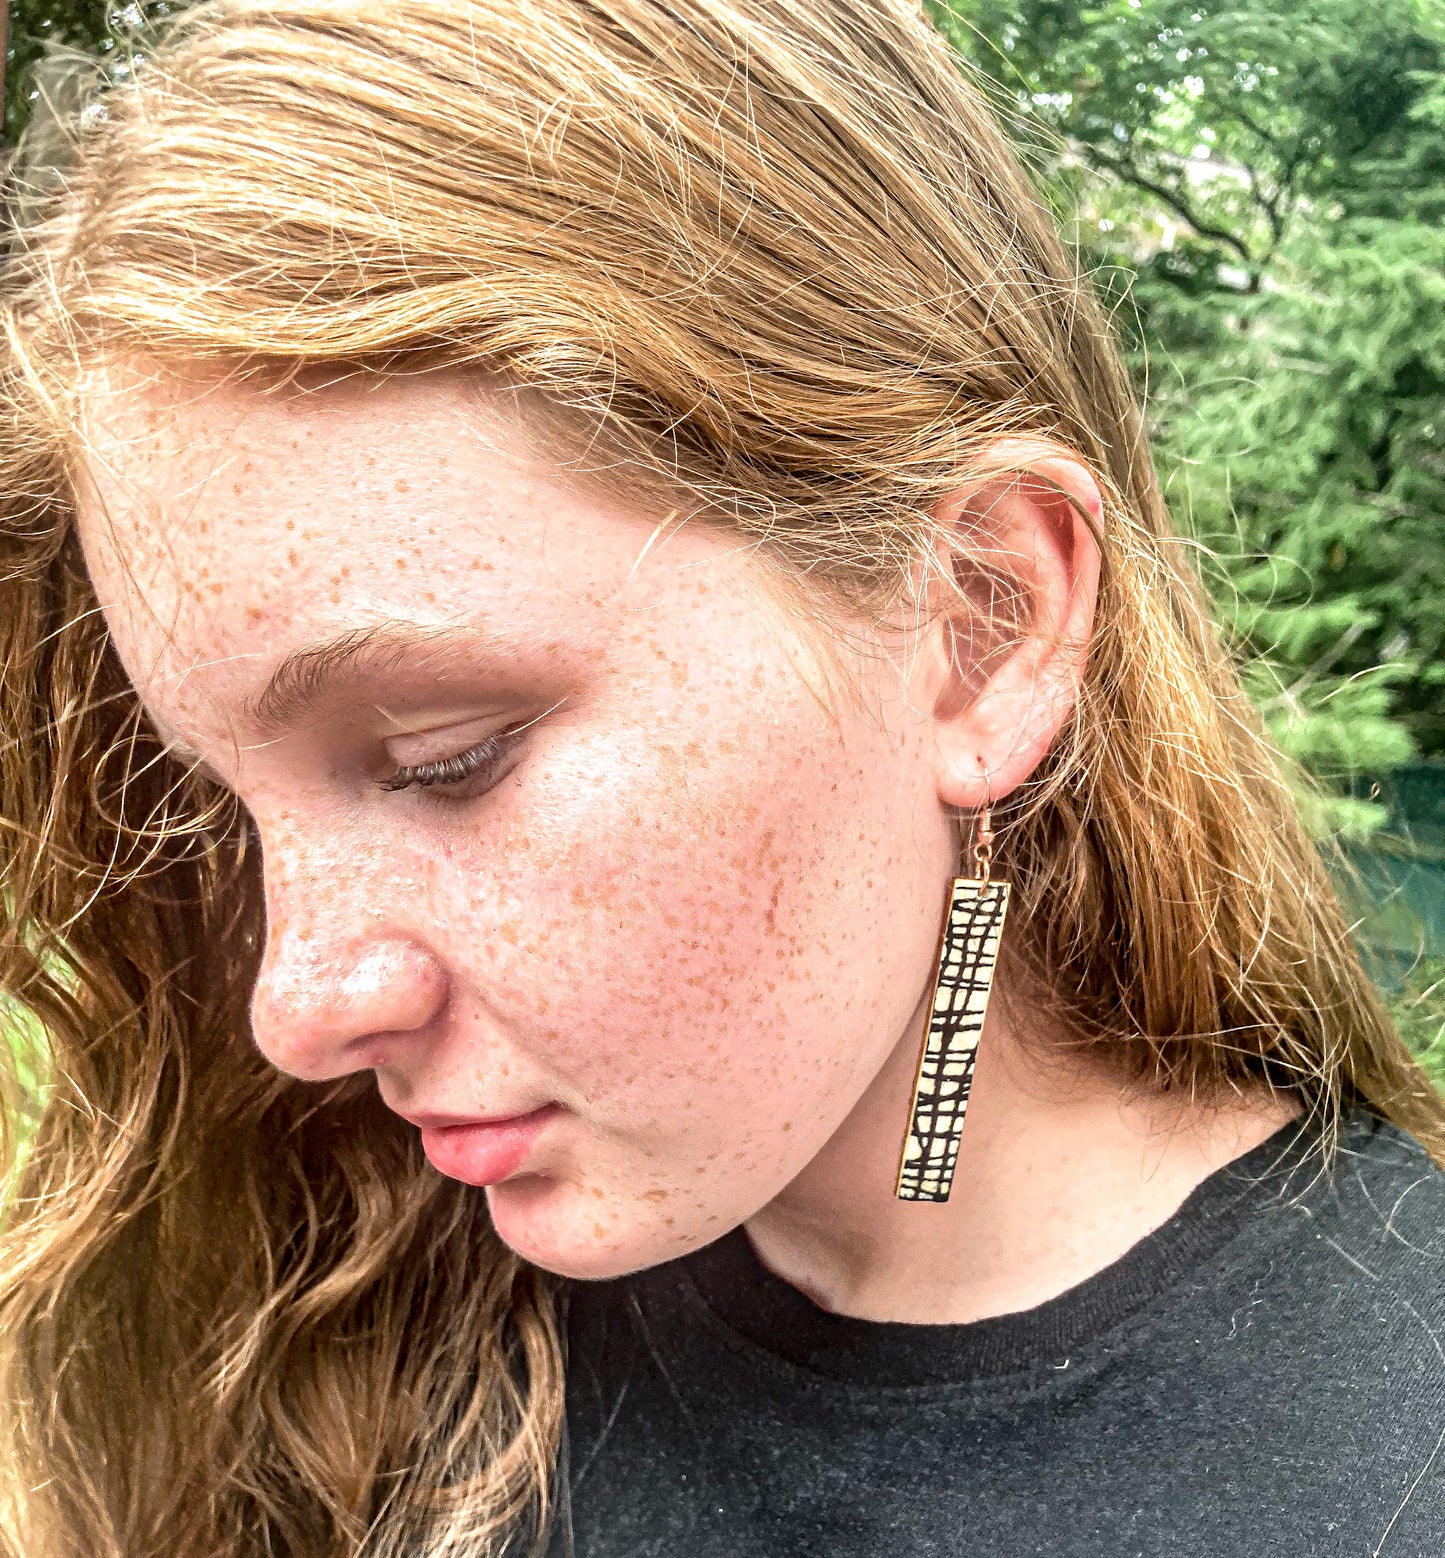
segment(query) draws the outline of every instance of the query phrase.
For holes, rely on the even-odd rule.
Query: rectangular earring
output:
[[[990,831],[987,805],[982,810],[974,852],[980,875],[953,879],[943,928],[928,1028],[916,1073],[909,1122],[902,1149],[895,1192],[898,1200],[940,1202],[948,1201],[972,1080],[978,1043],[985,1018],[1009,896],[1010,883],[989,880]]]

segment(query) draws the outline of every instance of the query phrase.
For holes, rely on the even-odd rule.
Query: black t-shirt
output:
[[[1445,1550],[1445,1179],[1411,1138],[1363,1115],[1352,1115],[1328,1170],[1312,1128],[1292,1125],[1204,1182],[1172,1219],[1099,1274],[1033,1310],[956,1326],[874,1323],[828,1314],[761,1266],[741,1229],[691,1256],[615,1282],[567,1284],[569,1368],[564,1508],[549,1553],[587,1558],[997,1558],[1043,1553],[1061,1558],[1274,1558],[1442,1558]]]

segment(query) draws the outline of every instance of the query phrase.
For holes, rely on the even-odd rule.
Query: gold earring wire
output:
[[[929,1020],[916,1072],[909,1118],[900,1157],[895,1193],[899,1200],[945,1202],[949,1199],[980,1037],[986,1015],[1011,884],[990,879],[992,858],[991,793],[985,772],[985,800],[975,815],[971,852],[977,875],[953,879],[944,918]]]

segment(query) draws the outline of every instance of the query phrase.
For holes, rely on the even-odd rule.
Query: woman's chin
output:
[[[561,1179],[525,1174],[489,1187],[486,1192],[494,1230],[508,1247],[531,1264],[562,1277],[594,1281],[615,1278],[677,1258],[720,1236],[714,1228],[706,1232],[681,1230],[660,1218],[655,1208],[630,1202],[624,1195],[614,1202]]]

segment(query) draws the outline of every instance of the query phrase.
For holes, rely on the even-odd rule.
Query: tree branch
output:
[[[1254,260],[1249,248],[1234,233],[1202,221],[1181,194],[1142,174],[1128,160],[1111,158],[1089,143],[1080,143],[1078,148],[1081,154],[1124,181],[1156,197],[1184,221],[1200,237],[1229,247],[1253,269]]]
[[[1224,114],[1243,126],[1265,145],[1277,153],[1281,151],[1279,141],[1273,133],[1267,130],[1236,102],[1222,95],[1214,105],[1215,111]]]

